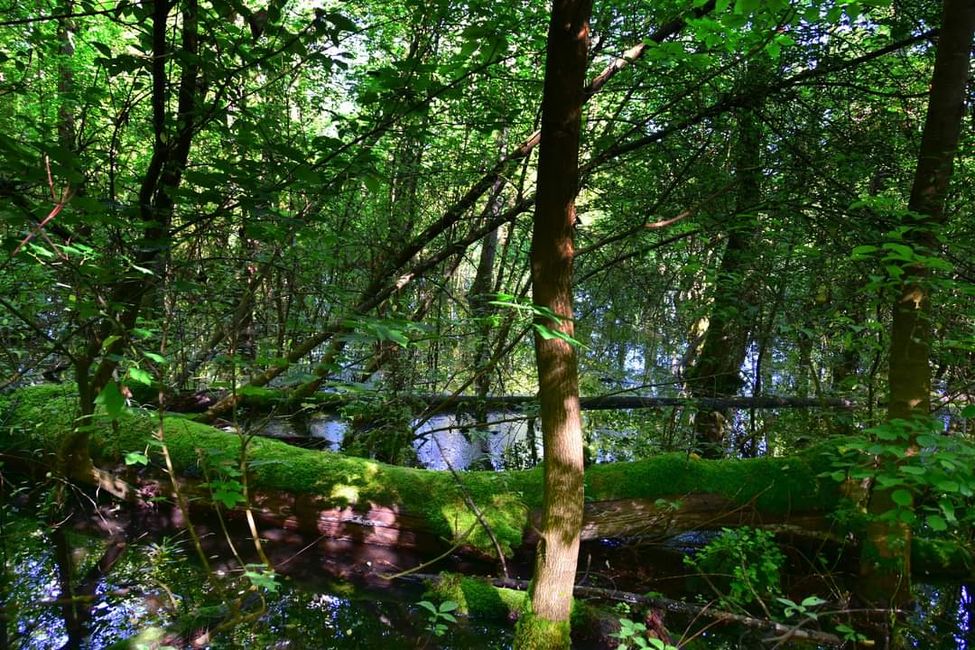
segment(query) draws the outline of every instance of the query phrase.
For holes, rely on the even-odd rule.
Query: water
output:
[[[516,412],[496,411],[487,414],[487,424],[479,427],[473,416],[464,413],[438,414],[424,420],[415,420],[413,424],[414,438],[413,447],[419,467],[436,470],[445,470],[451,467],[457,470],[476,468],[497,470],[526,468],[534,465],[541,456],[540,435],[533,456],[528,429],[530,419]],[[350,431],[350,423],[337,416],[318,412],[299,424],[287,418],[275,418],[261,425],[261,434],[291,442],[300,442],[316,448],[340,451]]]
[[[228,595],[220,595],[202,571],[182,532],[167,535],[129,527],[130,544],[107,573],[96,570],[112,544],[89,530],[100,525],[98,516],[66,523],[60,538],[43,522],[43,514],[6,505],[0,533],[6,569],[0,591],[7,616],[7,646],[27,650],[63,648],[70,639],[68,616],[62,602],[62,578],[66,563],[72,565],[72,583],[76,592],[84,591],[86,579],[94,576],[90,599],[79,599],[77,610],[90,617],[78,648],[102,650],[121,640],[136,637],[182,649],[226,619],[225,601],[241,597],[246,611],[255,611],[263,595],[267,608],[255,621],[214,636],[205,646],[213,648],[438,648],[503,649],[511,646],[512,625],[471,622],[449,625],[444,638],[434,638],[427,629],[426,613],[415,604],[422,596],[419,588],[403,587],[376,589],[327,577],[341,573],[341,566],[354,575],[356,565],[381,563],[382,551],[365,560],[362,547],[321,549],[269,544],[272,560],[280,569],[275,591],[254,591],[240,575],[239,564],[217,534],[204,532],[204,540],[215,571],[226,576],[220,583],[231,588]],[[643,592],[651,590],[694,601],[681,557],[695,552],[711,538],[711,534],[689,533],[658,545],[634,546],[608,540],[586,546],[580,556],[579,584]],[[917,584],[917,602],[909,618],[896,632],[907,648],[943,650],[975,648],[972,626],[975,607],[970,584]],[[726,649],[762,647],[756,634],[728,628],[714,629],[701,636],[683,620],[669,616],[667,623],[676,638],[699,636],[693,648]],[[790,575],[786,592],[797,601],[809,592],[792,592],[804,579]],[[240,530],[231,533],[248,563],[246,538]],[[399,557],[388,563],[411,563],[415,560]]]
[[[0,594],[9,621],[6,631],[7,647],[29,650],[49,650],[71,646],[93,650],[107,649],[121,640],[137,638],[153,646],[187,647],[227,619],[226,599],[241,597],[246,611],[257,611],[263,595],[267,609],[256,621],[215,636],[203,646],[214,648],[419,648],[424,647],[493,649],[510,648],[510,627],[468,621],[449,626],[443,638],[434,638],[426,628],[425,610],[418,608],[419,590],[371,590],[348,583],[326,581],[321,573],[308,570],[310,558],[295,563],[294,570],[276,577],[276,592],[254,591],[233,566],[239,566],[231,557],[214,552],[210,560],[218,571],[230,576],[220,582],[231,589],[229,596],[219,594],[201,569],[183,535],[169,536],[143,534],[139,540],[131,543],[107,573],[94,570],[107,548],[106,539],[63,526],[59,541],[40,520],[7,508],[2,534],[7,570]],[[85,589],[86,578],[94,577],[90,598],[78,598],[77,607],[65,607],[61,584],[67,563],[73,565],[72,582],[76,594]],[[84,639],[72,638],[69,609],[80,613],[86,619]],[[63,541],[68,552],[60,556],[56,549]]]

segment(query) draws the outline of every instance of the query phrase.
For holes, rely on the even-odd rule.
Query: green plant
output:
[[[726,607],[746,607],[757,604],[767,611],[764,601],[781,593],[781,571],[786,559],[776,543],[771,532],[744,527],[736,529],[726,529],[693,557],[685,557],[685,563],[696,570],[717,593],[720,603]]]
[[[867,435],[843,440],[835,449],[828,452],[833,468],[828,475],[835,481],[870,482],[875,488],[889,491],[894,507],[878,516],[883,520],[903,522],[929,534],[969,531],[972,521],[970,504],[975,493],[975,445],[961,436],[944,435],[942,422],[936,418],[917,418],[912,420],[895,419],[865,431]],[[855,513],[860,510],[853,504]]]
[[[799,604],[787,598],[779,597],[775,599],[784,606],[784,616],[787,618],[794,616],[816,620],[818,619],[818,613],[813,609],[828,602],[817,596],[805,597]]]
[[[450,600],[445,600],[438,606],[429,601],[423,600],[416,604],[428,611],[425,629],[433,636],[440,637],[444,635],[447,629],[447,623],[457,623],[456,617],[450,613],[458,609],[459,606],[457,602]]]
[[[857,631],[851,627],[845,624],[837,624],[834,631],[846,641],[855,643],[859,643],[868,640],[867,636]]]
[[[265,565],[261,564],[249,564],[245,566],[244,577],[247,578],[255,589],[263,588],[272,593],[276,593],[280,585],[277,580],[277,576],[274,571]]]
[[[639,622],[635,622],[627,618],[619,618],[620,632],[609,635],[620,640],[616,650],[628,650],[632,648],[659,650],[676,650],[676,647],[665,642],[657,638],[646,636],[647,629],[645,624]]]

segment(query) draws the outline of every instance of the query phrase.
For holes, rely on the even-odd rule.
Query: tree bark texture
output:
[[[531,267],[534,304],[554,312],[558,320],[539,315],[535,326],[557,331],[569,337],[573,336],[572,279],[574,249],[575,205],[578,181],[578,156],[592,0],[555,0],[548,35],[542,107],[542,121],[535,218],[533,227]],[[531,594],[532,616],[565,629],[543,640],[526,638],[527,625],[521,627],[515,646],[528,647],[568,647],[568,629],[583,513],[583,447],[576,350],[567,340],[535,331],[535,346],[539,383],[539,397],[544,449],[544,505]]]
[[[909,206],[916,217],[906,242],[913,247],[916,255],[935,257],[938,253],[938,229],[943,222],[946,191],[951,179],[965,105],[965,90],[969,75],[970,55],[975,27],[975,3],[970,0],[946,0],[929,96],[929,100]],[[931,374],[929,363],[929,351],[931,338],[929,273],[923,263],[904,264],[900,288],[894,305],[890,339],[888,420],[928,417],[930,410]],[[910,599],[910,573],[911,531],[908,526],[878,519],[896,507],[889,490],[874,490],[869,505],[871,516],[864,541],[858,588],[861,598],[867,601],[903,602]]]
[[[944,5],[944,22],[941,30],[929,98],[928,109],[908,208],[919,217],[911,242],[919,255],[935,255],[938,247],[936,229],[943,222],[945,197],[953,169],[965,107],[965,94],[975,19],[975,4],[970,0],[947,0]],[[926,267],[917,264],[904,267],[903,282],[893,312],[889,369],[890,397],[888,419],[928,415],[930,406],[930,384],[929,353],[931,330],[928,314],[930,299]]]
[[[737,395],[742,386],[740,368],[745,359],[752,330],[756,329],[758,314],[756,268],[756,239],[761,231],[754,211],[761,199],[761,155],[762,147],[761,126],[753,108],[745,107],[738,111],[737,120],[739,135],[735,150],[734,163],[737,188],[735,221],[727,228],[728,238],[717,276],[713,304],[700,356],[689,375],[690,392],[697,398],[717,398]],[[694,418],[696,445],[705,457],[715,458],[724,455],[730,423],[730,413],[716,409],[700,408]],[[749,86],[761,80],[755,77],[764,76],[758,64],[746,74],[745,86]]]

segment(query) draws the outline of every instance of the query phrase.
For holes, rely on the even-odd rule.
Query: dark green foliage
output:
[[[761,607],[767,611],[782,592],[782,575],[785,568],[786,558],[778,546],[773,533],[746,527],[724,530],[693,556],[685,558],[685,562],[696,571],[718,599],[722,607],[728,609]]]

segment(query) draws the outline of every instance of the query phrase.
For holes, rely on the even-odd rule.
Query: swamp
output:
[[[0,0],[0,650],[434,648],[521,650],[975,649],[975,3],[971,0],[507,0]]]

